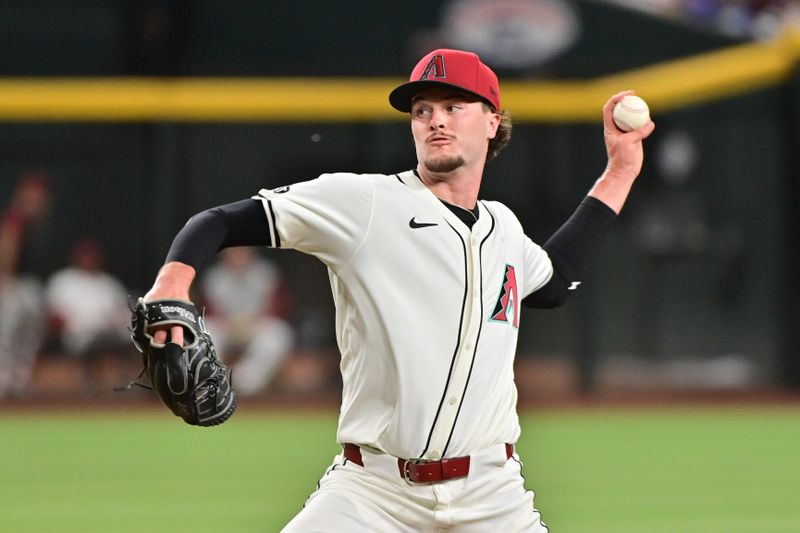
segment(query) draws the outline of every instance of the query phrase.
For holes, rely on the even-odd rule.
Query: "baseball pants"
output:
[[[362,449],[363,468],[338,454],[301,511],[282,531],[286,533],[339,533],[378,532],[418,533],[425,532],[484,533],[490,531],[547,533],[548,529],[541,521],[540,513],[533,507],[534,493],[525,489],[517,456],[507,460],[504,444],[471,455],[470,470],[466,477],[427,484],[410,483],[400,477],[396,458],[383,454],[374,454]]]

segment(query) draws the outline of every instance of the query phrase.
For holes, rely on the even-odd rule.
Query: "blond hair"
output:
[[[495,137],[489,140],[487,155],[486,161],[488,161],[496,157],[503,148],[510,142],[513,127],[510,113],[504,109],[496,112],[500,115],[500,122]],[[487,107],[494,112],[490,106]]]

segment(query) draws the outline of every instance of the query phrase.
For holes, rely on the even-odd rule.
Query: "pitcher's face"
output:
[[[415,96],[412,103],[411,116],[412,132],[414,139],[418,161],[430,171],[436,173],[447,173],[466,165],[485,162],[488,149],[488,142],[495,136],[500,120],[499,116],[478,98],[467,93],[444,87],[437,87],[422,91]]]

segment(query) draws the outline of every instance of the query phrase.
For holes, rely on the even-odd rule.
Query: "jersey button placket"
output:
[[[432,449],[425,455],[428,460],[437,460],[441,459],[442,450],[449,440],[462,399],[460,394],[465,388],[471,366],[475,343],[480,325],[481,310],[480,305],[480,261],[479,252],[480,238],[475,235],[468,236],[464,235],[467,257],[467,291],[468,297],[462,318],[464,328],[461,347],[458,352],[453,371],[453,378],[450,382],[445,396],[446,400],[441,407],[441,415],[433,429],[431,443]]]

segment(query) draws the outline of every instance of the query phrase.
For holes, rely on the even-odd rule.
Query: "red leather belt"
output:
[[[454,458],[444,458],[438,461],[409,460],[398,458],[398,467],[400,476],[410,482],[419,483],[429,483],[468,476],[470,464],[470,456],[463,456]],[[359,446],[345,442],[343,446],[343,454],[346,459],[358,465],[363,467],[363,461]],[[514,449],[513,444],[506,444],[505,447],[507,459],[512,457]]]

